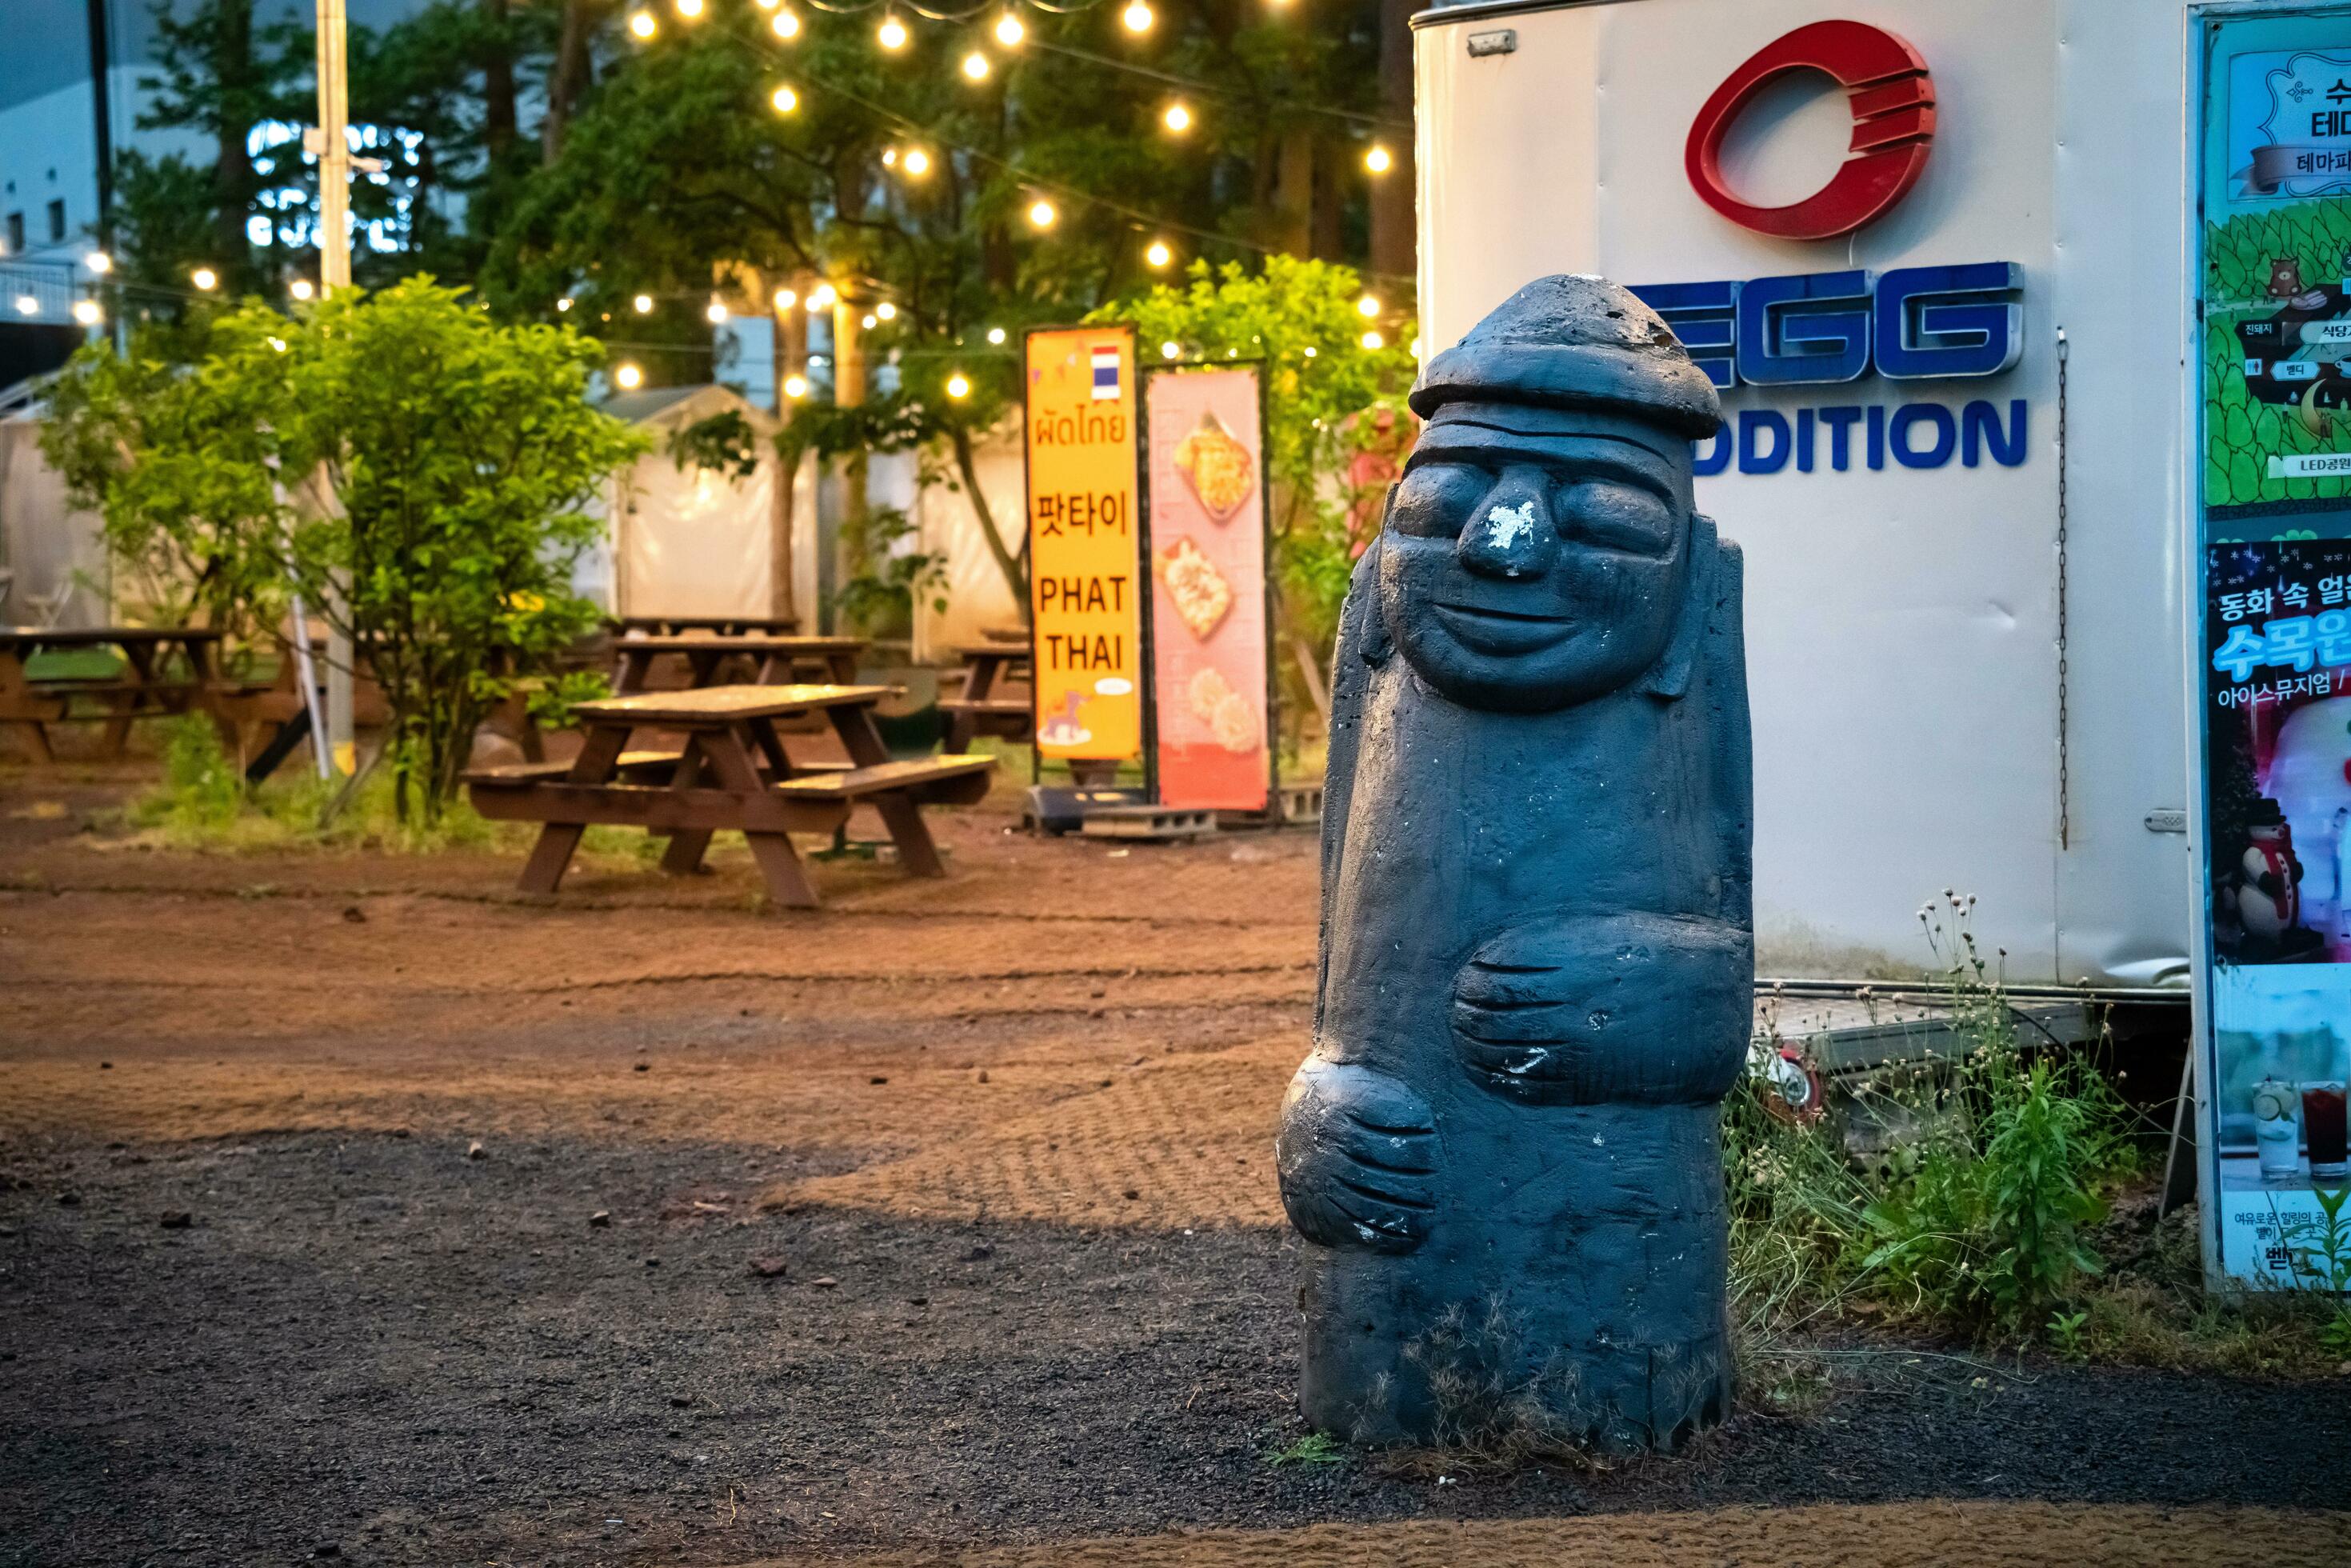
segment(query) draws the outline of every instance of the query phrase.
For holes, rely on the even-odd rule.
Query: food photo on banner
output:
[[[2351,1290],[2351,1164],[2346,1164],[2345,1083],[2351,1075],[2351,8],[2324,11],[2214,14],[2202,21],[2202,425],[2199,535],[2204,830],[2210,1040],[2204,1062],[2210,1187],[2222,1268],[2256,1286]]]
[[[1259,811],[1269,804],[1271,764],[1265,504],[1259,378],[1253,366],[1153,370],[1146,378],[1152,636],[1158,799],[1164,806]]]

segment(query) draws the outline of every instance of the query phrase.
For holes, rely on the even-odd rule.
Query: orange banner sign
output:
[[[1256,810],[1267,806],[1270,785],[1269,646],[1267,616],[1264,484],[1259,377],[1254,368],[1153,371],[1147,384],[1153,685],[1158,800],[1168,806]]]
[[[1122,761],[1140,757],[1143,738],[1138,567],[1135,363],[1132,331],[1124,327],[1040,329],[1026,336],[1027,491],[1035,656],[1033,686],[1038,751],[1045,758]]]

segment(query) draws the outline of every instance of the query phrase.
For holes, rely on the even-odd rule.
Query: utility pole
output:
[[[351,164],[347,131],[348,100],[346,0],[317,0],[316,56],[319,125],[305,136],[306,146],[317,158],[320,198],[317,231],[322,297],[350,286],[349,184]],[[356,769],[353,675],[354,653],[346,614],[329,616],[329,653],[326,675],[328,749],[336,767],[346,773]]]

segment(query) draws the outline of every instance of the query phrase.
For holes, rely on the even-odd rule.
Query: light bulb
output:
[[[1364,333],[1361,341],[1363,348],[1368,350],[1378,350],[1384,346],[1384,336],[1374,329]]]
[[[615,383],[623,390],[634,390],[643,383],[643,371],[635,363],[624,361],[615,369],[613,377]]]
[[[1358,300],[1356,308],[1360,314],[1367,318],[1374,318],[1380,313],[1381,305],[1377,298],[1367,293]]]
[[[796,90],[789,85],[776,87],[771,96],[771,105],[778,114],[790,114],[796,110],[799,101]]]
[[[884,149],[881,156],[881,162],[885,168],[894,168],[899,155],[896,148],[893,146]]]
[[[191,280],[197,290],[209,291],[216,287],[219,280],[216,272],[208,267],[198,267],[191,274]]]
[[[929,155],[921,148],[914,148],[907,151],[903,156],[902,162],[903,171],[908,177],[919,179],[926,174],[931,165]]]
[[[1168,266],[1173,256],[1172,249],[1165,242],[1155,240],[1149,245],[1144,254],[1147,264],[1155,269],[1164,268]]]
[[[630,16],[628,26],[630,32],[640,40],[649,40],[654,37],[658,29],[658,23],[650,12],[640,10]]]
[[[26,316],[37,315],[40,308],[38,299],[32,294],[26,293],[18,295],[15,301],[16,308],[20,314]]]
[[[110,254],[102,249],[96,249],[87,254],[84,259],[85,266],[92,274],[106,275],[112,270],[113,261]]]
[[[103,314],[98,303],[90,299],[83,299],[76,302],[71,311],[77,323],[88,327],[97,326],[103,320]],[[30,300],[32,297],[26,296],[25,300]],[[20,309],[25,301],[20,299]]]
[[[1019,45],[1025,36],[1025,27],[1016,14],[1008,9],[1000,16],[994,27],[994,36],[1000,46],[1009,48]]]
[[[790,40],[796,38],[800,31],[801,25],[797,14],[788,8],[778,12],[770,24],[771,30],[778,39]]]
[[[1304,358],[1311,360],[1317,357],[1318,350],[1312,346],[1308,346],[1303,349],[1302,353]]]
[[[1409,351],[1415,359],[1419,359],[1423,353],[1423,342],[1421,338],[1416,336],[1411,340]]]
[[[979,50],[974,49],[966,56],[960,68],[967,78],[975,82],[984,81],[989,76],[991,68],[987,57]]]
[[[887,322],[893,320],[897,314],[897,308],[893,302],[883,301],[878,305],[874,313],[881,321]]]
[[[764,11],[775,11],[780,0],[753,0],[758,8]]]
[[[312,298],[315,292],[315,287],[308,278],[296,278],[289,284],[289,295],[298,301],[307,301]],[[565,300],[562,304],[568,308],[569,301]]]
[[[1172,340],[1161,343],[1161,352],[1164,359],[1174,360],[1179,357],[1181,353],[1180,345]]]
[[[1145,0],[1131,0],[1122,13],[1122,20],[1127,31],[1139,35],[1149,30],[1154,24],[1155,15]]]
[[[805,396],[809,389],[809,384],[805,378],[796,373],[787,377],[784,385],[784,391],[788,399],[798,400]]]
[[[861,324],[863,329],[869,330],[874,329],[877,323],[877,317],[871,311],[862,316]]]
[[[721,301],[715,299],[710,302],[705,310],[706,319],[715,325],[727,321],[729,314],[727,307]]]
[[[971,390],[971,384],[966,376],[958,372],[950,376],[946,384],[946,390],[951,398],[959,400],[967,396]]]
[[[797,305],[799,297],[794,289],[788,287],[777,288],[773,296],[773,302],[778,313],[790,310]]]
[[[650,295],[640,293],[634,297],[632,303],[636,312],[642,315],[650,314],[654,308],[654,301]]]
[[[266,340],[275,352],[284,353],[287,350],[287,345],[285,340],[271,335]]]
[[[829,309],[837,302],[838,296],[834,287],[828,283],[821,283],[811,291],[807,298],[807,308],[811,311]]]
[[[705,6],[705,0],[674,0],[674,7],[678,15],[683,18],[690,21],[697,19],[702,16]]]
[[[569,297],[562,297],[557,301],[556,308],[559,313],[569,312],[573,307],[575,301]]]
[[[1375,175],[1386,172],[1392,166],[1393,162],[1392,155],[1384,145],[1374,143],[1364,152],[1364,161],[1366,171]]]
[[[1058,212],[1050,201],[1040,198],[1031,204],[1028,211],[1028,219],[1033,226],[1040,230],[1049,228],[1056,222]]]
[[[883,48],[893,52],[904,47],[910,36],[904,26],[893,14],[885,16],[877,30],[877,39]]]
[[[1004,344],[1007,339],[1007,330],[999,326],[989,329],[987,335],[987,340],[991,345],[998,346]]]
[[[1180,134],[1187,131],[1193,122],[1192,112],[1185,103],[1178,101],[1167,104],[1163,112],[1162,118],[1164,125],[1169,131]]]

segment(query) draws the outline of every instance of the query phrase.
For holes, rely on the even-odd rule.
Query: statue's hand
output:
[[[1634,915],[1549,918],[1510,928],[1487,941],[1457,975],[1452,1019],[1456,1051],[1473,1080],[1498,1095],[1531,1104],[1702,1103],[1720,1099],[1740,1071],[1751,1030],[1752,939],[1735,926],[1708,920]]]
[[[1293,1079],[1284,1103],[1276,1147],[1280,1185],[1288,1217],[1302,1236],[1326,1246],[1398,1253],[1411,1251],[1424,1238],[1436,1204],[1433,1181],[1439,1152],[1432,1111],[1425,1100],[1404,1082],[1368,1068],[1310,1057]]]

